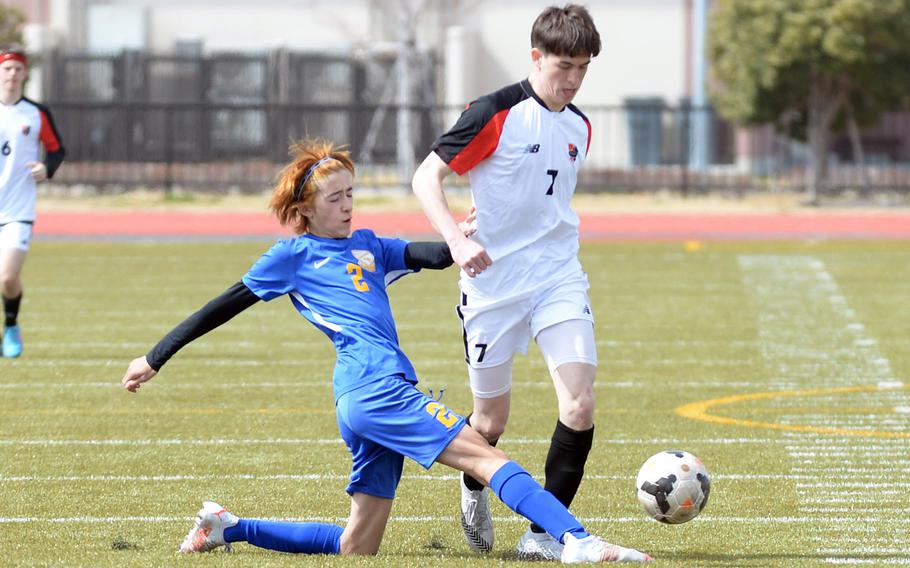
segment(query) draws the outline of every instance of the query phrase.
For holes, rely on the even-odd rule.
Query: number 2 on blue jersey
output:
[[[426,405],[425,410],[448,429],[452,427],[457,422],[458,417],[455,415],[443,405],[441,403],[434,401]]]
[[[352,274],[351,278],[354,285],[355,289],[361,292],[368,292],[370,289],[367,283],[364,281],[362,269],[359,265],[352,263],[347,263],[347,273]]]

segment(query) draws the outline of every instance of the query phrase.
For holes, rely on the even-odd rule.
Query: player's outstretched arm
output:
[[[237,283],[179,324],[159,341],[146,356],[133,360],[121,382],[125,389],[135,392],[140,384],[151,379],[172,356],[184,346],[203,335],[225,323],[244,310],[258,302],[260,298],[241,281]]]

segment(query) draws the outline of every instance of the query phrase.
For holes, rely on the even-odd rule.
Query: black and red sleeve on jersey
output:
[[[47,178],[52,178],[54,174],[64,160],[65,154],[62,139],[54,123],[52,115],[50,111],[46,106],[33,102],[38,109],[41,117],[41,125],[39,137],[45,149],[45,158],[44,162],[47,169]]]
[[[592,129],[591,124],[589,120],[577,107],[570,103],[567,108],[579,116],[584,122],[587,128],[587,139],[585,156],[587,156],[589,152],[592,136]]]
[[[509,110],[517,104],[530,96],[521,83],[517,83],[485,96],[469,104],[454,126],[433,143],[431,148],[456,174],[463,175],[492,154],[497,148]]]

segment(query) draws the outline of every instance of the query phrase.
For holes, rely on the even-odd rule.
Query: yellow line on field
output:
[[[910,385],[890,386],[866,385],[860,386],[801,390],[761,392],[723,397],[690,403],[676,407],[675,412],[683,417],[710,423],[789,431],[864,437],[893,438],[910,438],[910,433],[825,427],[809,425],[793,425],[741,419],[710,414],[709,410],[714,407],[764,399],[791,398],[838,394],[846,394],[892,390],[907,390]]]

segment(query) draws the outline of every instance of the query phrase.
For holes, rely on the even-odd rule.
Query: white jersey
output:
[[[582,271],[577,257],[579,245],[579,220],[570,203],[575,190],[578,173],[587,155],[591,138],[590,122],[575,106],[569,105],[559,112],[552,112],[533,91],[529,82],[524,80],[478,99],[469,105],[453,128],[439,138],[431,147],[451,169],[460,175],[469,173],[472,197],[477,209],[477,231],[472,238],[483,245],[494,263],[474,279],[462,272],[460,285],[464,293],[482,304],[529,295],[536,289],[562,277],[569,271]]]
[[[12,105],[0,105],[0,225],[15,221],[33,222],[35,217],[36,183],[27,164],[40,161],[40,145],[44,144],[47,155],[45,161],[48,171],[48,177],[51,177],[63,158],[63,147],[50,114],[47,108],[24,97]]]

